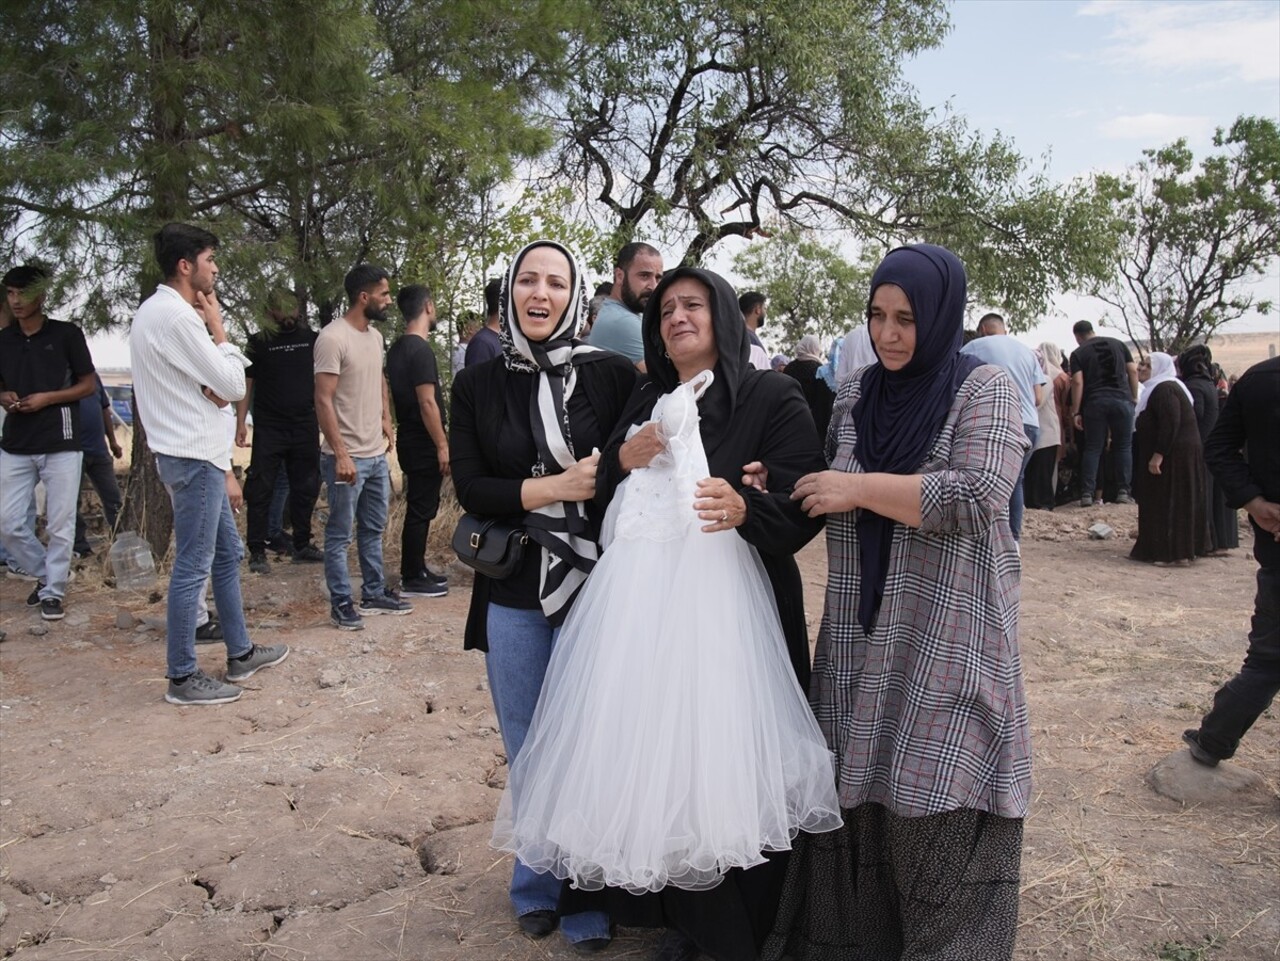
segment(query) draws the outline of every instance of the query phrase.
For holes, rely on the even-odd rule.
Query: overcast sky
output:
[[[1052,179],[1062,181],[1097,171],[1119,171],[1140,159],[1141,151],[1185,137],[1198,158],[1208,150],[1215,127],[1228,125],[1241,114],[1264,115],[1280,121],[1280,3],[1271,0],[960,0],[951,6],[952,30],[941,46],[906,64],[905,74],[928,106],[950,105],[977,130],[1009,136],[1023,155],[1045,166]],[[1065,346],[1071,345],[1070,326],[1078,318],[1099,322],[1107,307],[1091,298],[1059,297],[1050,316],[1025,340],[1051,339]],[[91,340],[100,366],[126,366],[129,358],[121,336]],[[1276,330],[1280,323],[1275,315],[1243,319],[1228,330]],[[1278,264],[1259,292],[1280,303],[1280,268]]]

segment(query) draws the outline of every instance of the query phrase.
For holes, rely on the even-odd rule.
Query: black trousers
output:
[[[282,426],[265,423],[255,423],[251,459],[244,491],[247,508],[247,541],[251,553],[265,551],[268,543],[269,513],[279,471],[284,468],[290,487],[289,504],[294,550],[304,549],[311,541],[311,520],[320,486],[318,425],[313,421],[297,425]]]
[[[1032,454],[1024,476],[1024,490],[1025,506],[1030,509],[1053,510],[1055,503],[1054,475],[1057,462],[1059,445],[1053,445],[1035,450]]]
[[[1202,720],[1199,731],[1200,743],[1208,753],[1220,759],[1232,758],[1240,741],[1260,715],[1269,708],[1280,689],[1280,567],[1259,567],[1257,574],[1257,591],[1246,656],[1239,672],[1216,692],[1212,709]]]
[[[401,537],[401,579],[406,580],[418,578],[426,568],[425,556],[431,522],[438,512],[442,478],[438,464],[432,462],[423,467],[412,469],[404,469],[406,508]]]

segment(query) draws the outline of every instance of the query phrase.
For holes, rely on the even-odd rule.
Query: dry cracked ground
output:
[[[359,635],[331,629],[316,568],[277,564],[270,575],[245,575],[244,590],[257,638],[292,645],[288,661],[251,679],[240,702],[215,708],[177,708],[164,703],[163,605],[158,596],[122,595],[103,585],[101,567],[90,563],[72,588],[64,621],[47,627],[22,604],[30,585],[0,579],[0,584],[0,847],[0,956],[20,961],[164,959],[335,961],[542,959],[575,956],[557,936],[533,943],[517,932],[504,895],[511,862],[487,846],[489,824],[505,781],[505,763],[479,655],[461,650],[468,585],[457,570],[449,598],[416,600],[412,616],[374,618]],[[1027,829],[1018,959],[1163,959],[1167,961],[1261,961],[1280,958],[1280,705],[1261,719],[1235,761],[1216,772],[1192,766],[1178,741],[1240,661],[1252,600],[1254,564],[1246,549],[1178,571],[1128,562],[1132,507],[1030,514],[1024,549],[1023,653],[1036,750],[1036,791]],[[819,616],[826,557],[819,541],[801,554],[812,624]],[[622,930],[605,958],[645,957],[655,940],[647,931]],[[1117,529],[1112,540],[1089,540],[1085,528],[1101,519]],[[1152,778],[1193,799],[1183,804],[1155,792]],[[221,668],[221,648],[201,647],[202,666]]]

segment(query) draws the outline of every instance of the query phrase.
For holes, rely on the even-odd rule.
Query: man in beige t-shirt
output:
[[[328,490],[329,516],[325,531],[325,576],[331,602],[331,623],[343,630],[363,630],[363,615],[409,613],[413,608],[387,587],[383,570],[382,534],[386,524],[391,486],[385,453],[394,436],[383,370],[383,337],[370,323],[385,319],[391,298],[388,275],[384,269],[363,263],[352,269],[343,281],[350,305],[346,313],[321,330],[314,346],[315,406],[322,435],[321,470]],[[357,529],[357,547],[362,576],[361,600],[358,608],[354,605],[347,557],[354,523]]]

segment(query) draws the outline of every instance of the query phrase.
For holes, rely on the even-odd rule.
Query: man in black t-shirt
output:
[[[1072,329],[1079,346],[1071,355],[1069,364],[1072,381],[1071,392],[1074,428],[1084,436],[1081,458],[1081,506],[1093,506],[1099,464],[1109,430],[1119,490],[1116,501],[1123,504],[1135,504],[1131,494],[1132,457],[1131,451],[1138,383],[1137,369],[1128,348],[1117,339],[1096,335],[1089,321],[1079,321]]]
[[[311,541],[311,520],[319,489],[319,431],[314,402],[313,348],[318,334],[299,321],[297,305],[290,294],[281,294],[267,313],[272,328],[253,334],[247,343],[246,396],[237,405],[236,445],[247,446],[246,413],[252,409],[254,425],[251,459],[244,492],[248,511],[246,536],[250,553],[249,570],[255,573],[269,573],[267,556],[270,507],[280,470],[286,470],[290,492],[288,505],[292,524],[292,552],[295,563],[323,563],[323,554]]]
[[[435,356],[427,337],[436,325],[436,311],[430,290],[422,285],[407,285],[398,292],[397,304],[406,322],[405,332],[388,350],[386,372],[397,422],[396,443],[397,456],[405,479],[406,510],[401,539],[401,596],[444,596],[447,592],[447,579],[431,572],[424,561],[430,525],[437,512],[443,475],[449,474],[449,449],[444,423],[444,405]]]
[[[37,585],[27,600],[28,606],[39,607],[43,620],[61,620],[72,555],[81,467],[79,400],[96,391],[95,369],[82,331],[76,325],[46,317],[42,312],[49,275],[43,267],[30,265],[13,268],[2,278],[14,323],[0,330],[0,403],[7,412],[0,440],[0,539],[11,563],[36,576]],[[33,492],[38,481],[45,483],[47,548],[39,543],[27,520]]]

